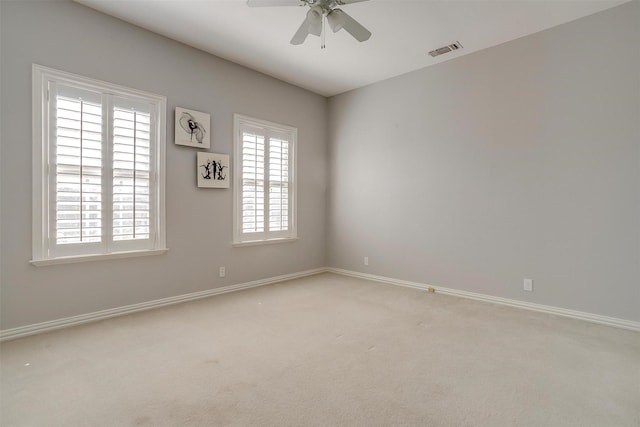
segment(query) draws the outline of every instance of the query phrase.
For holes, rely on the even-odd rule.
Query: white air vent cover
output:
[[[431,51],[429,53],[430,56],[434,57],[457,50],[461,49],[463,46],[460,44],[461,43],[457,41],[451,44]]]

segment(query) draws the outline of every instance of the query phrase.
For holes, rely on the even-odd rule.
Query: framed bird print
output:
[[[210,114],[187,109],[176,106],[175,115],[175,144],[199,148],[210,148]]]

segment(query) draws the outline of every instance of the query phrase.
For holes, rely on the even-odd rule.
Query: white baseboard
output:
[[[114,317],[161,307],[174,304],[190,301],[226,293],[272,284],[288,280],[300,278],[326,272],[326,268],[320,268],[248,282],[182,295],[145,302],[112,309],[105,310],[51,321],[34,324],[0,331],[0,342],[55,330]]]
[[[632,321],[573,310],[521,301],[471,292],[396,279],[353,271],[328,267],[327,271],[332,273],[364,279],[389,284],[418,289],[425,290],[432,288],[439,293],[476,300],[495,303],[529,310],[582,320],[635,331],[640,331],[640,322]]]
[[[0,342],[96,321],[184,302],[195,300],[212,296],[286,281],[327,272],[389,284],[423,290],[433,289],[438,293],[504,305],[577,319],[640,332],[640,322],[632,321],[572,310],[476,293],[380,276],[335,268],[319,268],[228,286],[136,304],[55,320],[0,331]]]

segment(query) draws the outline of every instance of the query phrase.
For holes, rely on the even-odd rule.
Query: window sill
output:
[[[146,256],[160,255],[168,252],[168,249],[163,249],[129,251],[117,252],[106,254],[104,254],[71,256],[29,261],[34,266],[38,267],[61,264],[66,264],[84,262],[128,258]]]
[[[235,242],[233,243],[233,247],[253,246],[260,245],[272,244],[287,243],[291,243],[299,240],[298,236],[293,238],[282,238],[262,240]]]

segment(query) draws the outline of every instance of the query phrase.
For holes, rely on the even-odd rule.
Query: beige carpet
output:
[[[640,426],[640,333],[511,308],[326,274],[202,300],[3,343],[1,347],[1,426],[248,426]]]

